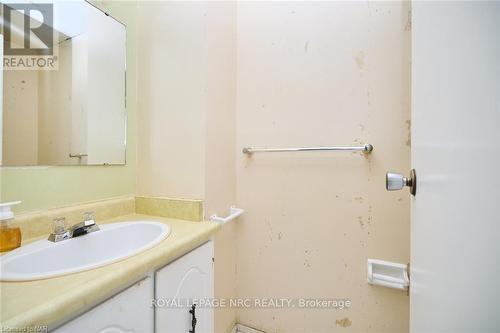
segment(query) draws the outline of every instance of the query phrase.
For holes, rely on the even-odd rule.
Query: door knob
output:
[[[410,172],[410,177],[407,178],[400,174],[392,172],[387,172],[386,177],[386,189],[389,191],[401,190],[402,188],[406,186],[410,187],[410,193],[415,196],[416,194],[416,188],[417,184],[416,173],[413,168]]]

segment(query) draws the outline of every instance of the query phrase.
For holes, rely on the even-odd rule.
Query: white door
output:
[[[213,309],[209,307],[203,306],[202,302],[212,299],[213,295],[213,245],[211,241],[199,247],[156,272],[156,284],[155,297],[157,301],[156,316],[156,333],[187,333],[191,332],[202,333],[213,333]],[[195,313],[190,313],[192,303],[196,303]],[[192,320],[196,316],[196,325]]]
[[[412,201],[411,254],[410,332],[500,332],[500,115],[500,1],[484,2],[435,2],[413,1],[412,7],[412,165],[417,171],[417,192]]]
[[[87,312],[58,328],[52,333],[150,333],[154,331],[154,312],[151,306],[151,301],[153,297],[153,278],[147,277],[109,299]]]

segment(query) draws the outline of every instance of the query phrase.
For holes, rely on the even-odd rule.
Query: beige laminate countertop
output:
[[[141,279],[151,272],[165,265],[207,241],[219,228],[219,224],[208,222],[192,222],[145,215],[134,214],[99,222],[99,224],[127,221],[142,220],[148,220],[166,223],[171,227],[171,233],[167,238],[152,248],[136,255],[115,263],[91,270],[48,279],[24,282],[0,282],[0,296],[1,300],[0,319],[0,331],[8,331],[13,328],[23,328],[47,325],[51,330],[65,321],[86,311]]]

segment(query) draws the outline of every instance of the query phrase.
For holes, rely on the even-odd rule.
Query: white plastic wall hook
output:
[[[215,214],[211,216],[210,217],[210,221],[219,223],[224,224],[230,221],[235,219],[241,215],[244,211],[243,209],[237,208],[233,206],[231,207],[230,208],[230,215],[224,218],[220,217]]]
[[[401,290],[407,290],[409,286],[409,279],[407,265],[403,264],[385,261],[374,259],[368,259],[367,266],[367,277],[368,283],[385,287]]]

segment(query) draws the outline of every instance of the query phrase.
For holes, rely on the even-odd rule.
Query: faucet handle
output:
[[[84,215],[84,221],[77,224],[72,227],[72,238],[88,234],[89,233],[100,230],[99,226],[97,224],[96,225],[94,212],[85,212]]]
[[[71,238],[71,231],[67,229],[66,220],[64,217],[59,217],[54,219],[53,220],[54,226],[54,230],[52,234],[50,234],[48,240],[54,242],[58,242],[67,239]]]
[[[54,234],[58,235],[62,234],[67,231],[67,226],[65,217],[58,217],[53,219],[54,227]]]
[[[95,213],[94,211],[90,211],[88,212],[84,212],[84,221],[85,225],[89,225],[97,223],[95,221]]]

